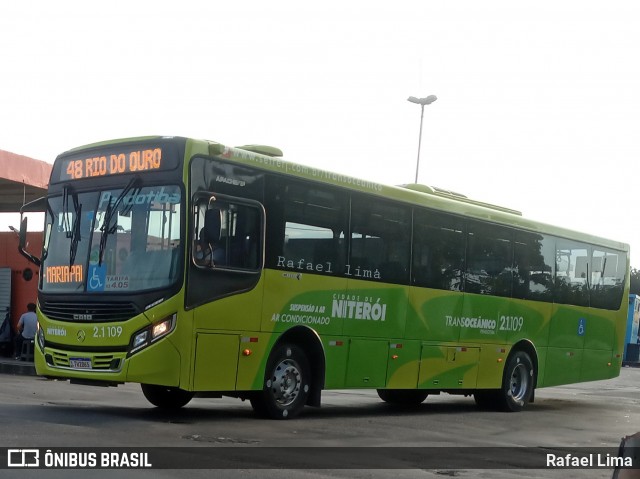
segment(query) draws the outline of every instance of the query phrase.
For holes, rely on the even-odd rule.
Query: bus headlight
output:
[[[37,338],[37,342],[40,349],[40,350],[44,352],[45,342],[44,332],[42,327],[41,327],[39,323],[38,322],[37,329],[37,335],[36,333]]]
[[[169,333],[172,328],[173,318],[160,322],[152,326],[151,337],[152,341],[165,335]]]
[[[145,345],[146,345],[148,337],[148,330],[144,330],[139,333],[135,335],[132,343],[131,352],[135,352],[136,351]]]
[[[129,351],[127,356],[130,356],[168,335],[175,329],[177,315],[175,312],[174,314],[148,326],[134,334],[130,343]]]

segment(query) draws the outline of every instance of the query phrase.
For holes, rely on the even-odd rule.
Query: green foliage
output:
[[[630,277],[630,283],[631,281],[630,289],[630,293],[640,295],[640,270],[633,268],[631,268]]]

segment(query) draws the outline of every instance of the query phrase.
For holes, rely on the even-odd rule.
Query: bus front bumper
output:
[[[36,344],[34,355],[35,368],[38,375],[52,378],[103,382],[107,385],[129,382],[133,382],[180,387],[180,367],[181,361],[180,354],[171,342],[165,339],[154,344],[128,357],[128,352],[117,352],[85,350],[81,352],[64,349],[64,346],[52,347],[45,345],[44,350]]]

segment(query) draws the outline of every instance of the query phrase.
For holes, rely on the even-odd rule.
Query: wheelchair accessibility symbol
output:
[[[583,336],[585,335],[586,325],[586,320],[585,318],[581,318],[579,319],[578,328],[578,332],[577,330],[578,336]]]
[[[106,277],[106,265],[99,266],[97,265],[90,265],[89,267],[87,283],[87,291],[104,291],[105,287]]]

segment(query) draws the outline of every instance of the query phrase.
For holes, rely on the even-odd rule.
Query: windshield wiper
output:
[[[117,230],[117,224],[111,225],[114,216],[117,212],[121,202],[129,193],[131,191],[132,196],[136,196],[141,189],[140,185],[141,181],[140,177],[138,176],[132,178],[124,189],[114,202],[109,199],[105,212],[103,224],[100,228],[101,234],[99,250],[98,266],[102,265],[103,256],[106,248],[107,239],[110,234],[114,234]],[[134,202],[132,200],[122,211],[124,215],[131,210]]]
[[[46,243],[43,248],[41,262],[43,262],[48,258],[49,245],[51,233],[50,231],[53,226],[56,216],[53,211],[50,198],[48,198],[46,205],[46,210],[49,215],[51,219],[51,223],[46,224],[49,230],[48,237],[45,230],[45,238]]]
[[[78,195],[69,185],[65,185],[63,197],[63,224],[62,226],[67,238],[71,239],[70,246],[70,253],[69,257],[70,261],[70,266],[74,264],[76,256],[79,241],[81,240],[80,228],[82,205],[79,204]],[[71,225],[69,222],[70,213],[69,208],[69,196],[71,195],[74,209],[73,212],[73,221]]]

